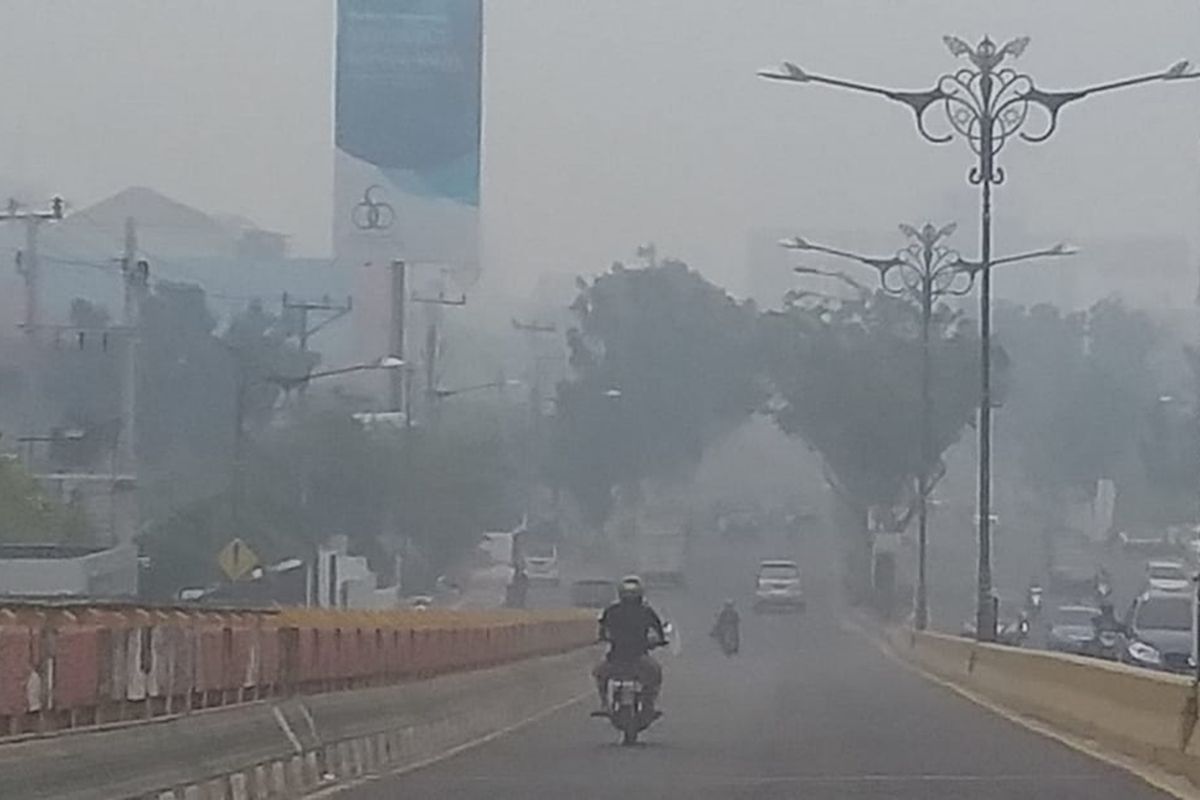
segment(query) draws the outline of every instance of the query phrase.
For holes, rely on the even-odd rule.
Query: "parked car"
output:
[[[1014,617],[1010,617],[998,619],[996,625],[996,643],[1017,647],[1023,646],[1031,631],[1031,623],[1027,615],[1023,612]],[[966,638],[973,639],[977,638],[977,621],[972,617],[962,624],[961,635]]]
[[[1175,560],[1151,560],[1146,563],[1146,571],[1147,587],[1149,591],[1164,592],[1176,592],[1190,590],[1192,583],[1191,575],[1182,562]]]
[[[1117,540],[1123,550],[1130,553],[1137,553],[1145,555],[1168,555],[1177,552],[1179,545],[1164,531],[1138,535],[1122,531],[1117,533]]]
[[[1047,647],[1053,651],[1077,654],[1087,654],[1095,636],[1095,628],[1094,621],[1100,613],[1099,608],[1083,605],[1061,606],[1055,610],[1047,639]]]
[[[606,579],[582,579],[574,582],[571,587],[571,602],[575,607],[586,608],[604,608],[617,600],[617,587],[614,581]]]
[[[800,569],[794,561],[778,559],[761,561],[756,580],[754,611],[759,612],[770,610],[803,611],[806,605],[803,594]]]
[[[1147,592],[1137,598],[1132,605],[1126,620],[1126,642],[1122,660],[1132,665],[1181,673],[1191,673],[1195,667],[1192,658],[1192,634],[1193,598],[1190,593],[1176,592]]]

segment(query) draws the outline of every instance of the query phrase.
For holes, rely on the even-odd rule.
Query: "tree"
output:
[[[632,269],[619,264],[590,283],[580,281],[580,294],[572,307],[579,323],[566,334],[574,376],[559,386],[555,452],[550,462],[591,523],[601,525],[612,509],[614,488],[621,485],[636,499],[644,479],[679,480],[698,464],[707,444],[753,412],[763,398],[754,351],[756,312],[752,303],[740,303],[679,261],[665,260],[661,265]]]
[[[233,360],[217,335],[218,321],[209,308],[204,290],[197,285],[159,281],[143,304],[141,353],[142,363],[138,399],[138,450],[142,469],[141,494],[144,518],[158,520],[198,500],[222,492],[229,481],[234,429],[236,389]]]
[[[34,478],[14,459],[0,459],[0,542],[13,543],[55,543],[81,540],[86,532],[86,521],[80,508],[72,504],[63,505],[47,497]]]
[[[433,430],[415,428],[409,431],[365,430],[344,408],[329,407],[292,419],[289,424],[263,430],[248,454],[239,534],[264,560],[311,559],[316,547],[335,535],[347,536],[352,554],[367,556],[372,569],[385,578],[392,577],[393,556],[403,551],[410,568],[404,579],[408,590],[427,588],[454,558],[475,545],[482,530],[510,529],[520,520],[515,453],[492,424],[476,413],[462,419],[451,415]],[[229,489],[195,501],[177,510],[149,532],[142,542],[154,565],[153,591],[165,596],[187,585],[206,585],[221,579],[214,556],[232,535],[228,526]]]
[[[792,299],[783,311],[765,314],[761,327],[761,345],[770,382],[777,396],[771,413],[781,430],[800,437],[822,456],[829,479],[850,519],[856,520],[851,540],[846,543],[850,580],[861,590],[868,573],[866,523],[868,508],[910,507],[898,516],[906,520],[916,499],[915,482],[922,468],[919,309],[912,303],[877,292],[863,292],[850,300],[809,295]],[[959,313],[943,304],[934,309],[931,333],[931,451],[939,461],[930,472],[936,477],[942,452],[958,439],[977,407],[978,339]]]
[[[1003,420],[1017,451],[1013,456],[1030,488],[1053,509],[1072,499],[1093,497],[1099,479],[1116,480],[1119,504],[1128,513],[1137,502],[1138,484],[1161,482],[1166,464],[1154,463],[1168,456],[1165,409],[1158,409],[1159,379],[1154,373],[1152,357],[1161,335],[1148,314],[1128,308],[1118,299],[1109,297],[1082,313],[1064,314],[1046,303],[1027,309],[1009,304],[998,308],[996,329],[1014,356],[1013,393]]]
[[[288,320],[267,312],[259,301],[255,300],[231,321],[221,338],[233,361],[234,368],[240,371],[239,379],[244,393],[245,419],[250,425],[258,425],[268,419],[280,393],[280,388],[272,379],[304,376],[319,363],[319,355],[313,351],[303,352],[288,339],[292,329]]]

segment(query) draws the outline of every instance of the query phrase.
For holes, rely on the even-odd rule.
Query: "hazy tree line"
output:
[[[611,510],[614,494],[634,494],[645,479],[685,479],[698,464],[706,446],[752,413],[765,415],[820,455],[840,507],[839,524],[854,571],[865,567],[869,508],[893,510],[892,523],[901,528],[915,509],[917,476],[921,466],[919,308],[913,303],[864,288],[840,298],[794,291],[779,311],[760,311],[750,302],[738,302],[679,263],[669,261],[656,268],[615,268],[584,286],[574,307],[579,325],[568,334],[575,376],[560,387],[556,473],[596,523]],[[1184,350],[1150,315],[1113,299],[1068,314],[1048,304],[1028,308],[1002,303],[996,313],[993,386],[1000,409],[1000,450],[1014,462],[1025,492],[1051,508],[1092,499],[1100,479],[1112,479],[1117,487],[1116,526],[1133,527],[1196,521],[1195,487],[1200,479],[1200,424],[1195,405],[1200,357]],[[973,428],[978,401],[978,342],[975,319],[960,306],[940,304],[934,309],[932,340],[932,491],[945,471],[942,455]]]
[[[298,352],[288,321],[253,303],[221,327],[198,286],[158,284],[146,304],[138,431],[144,525],[140,541],[154,568],[151,584],[162,591],[217,578],[213,555],[233,534],[244,537],[267,558],[304,557],[329,535],[344,534],[386,574],[403,540],[412,586],[426,582],[472,544],[481,530],[517,524],[532,480],[572,499],[586,528],[600,532],[619,498],[636,505],[648,482],[686,483],[710,444],[753,415],[764,415],[819,454],[846,519],[851,558],[866,545],[866,509],[893,508],[901,525],[913,506],[920,461],[919,309],[907,301],[865,290],[838,297],[793,292],[779,311],[765,311],[732,297],[677,260],[650,267],[616,266],[589,281],[581,281],[566,339],[572,375],[557,387],[554,409],[533,426],[521,409],[504,409],[491,395],[463,401],[450,419],[405,430],[366,430],[350,417],[357,400],[325,395],[301,415],[292,404],[280,424],[281,389],[267,376],[305,374],[320,356]],[[1194,373],[1170,394],[1155,355],[1175,351],[1176,363],[1197,366],[1148,315],[1109,299],[1082,313],[1001,304],[997,312],[996,384],[1000,389],[1003,453],[1017,464],[1029,491],[1051,504],[1088,495],[1102,477],[1118,482],[1118,517],[1126,524],[1163,524],[1195,518],[1194,486],[1200,477]],[[59,405],[62,424],[87,431],[84,439],[54,445],[51,455],[59,467],[85,468],[106,457],[119,433],[117,362],[64,349],[47,356],[40,380]],[[942,475],[941,456],[972,426],[976,409],[978,344],[974,320],[957,307],[938,305],[933,326],[933,478]],[[55,540],[81,535],[79,516],[38,496],[28,475],[11,461],[0,468],[0,539]],[[235,520],[233,444],[239,381],[244,391],[246,444]],[[107,322],[107,311],[78,300],[71,309],[74,324],[96,328]]]

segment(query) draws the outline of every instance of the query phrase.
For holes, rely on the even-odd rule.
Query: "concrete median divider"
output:
[[[958,637],[894,628],[887,632],[887,642],[895,655],[926,672],[1012,712],[1037,720],[1055,730],[1094,742],[1103,747],[1185,777],[1200,787],[1200,737],[1196,736],[1196,692],[1191,679],[1088,658],[974,642]]]

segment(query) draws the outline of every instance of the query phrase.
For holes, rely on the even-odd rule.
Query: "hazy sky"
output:
[[[1161,69],[1183,57],[1200,61],[1200,5],[1193,0],[668,0],[486,0],[484,263],[491,275],[512,275],[522,284],[539,271],[594,272],[648,238],[736,289],[742,286],[747,233],[751,228],[889,229],[904,219],[960,217],[967,235],[976,211],[964,177],[970,158],[961,142],[936,148],[917,137],[908,111],[884,101],[822,89],[765,83],[754,70],[788,58],[816,72],[922,89],[955,65],[940,36],[952,32],[974,41],[986,31],[999,41],[1028,32],[1034,39],[1020,63],[1046,88],[1061,88]],[[145,184],[206,210],[235,212],[292,235],[297,252],[321,254],[329,247],[333,2],[323,0],[5,0],[0,15],[0,181],[40,192],[57,191],[81,206],[131,184]],[[1011,179],[998,195],[999,232],[1020,226],[1057,238],[1137,230],[1196,241],[1200,213],[1200,81],[1112,94],[1066,109],[1059,134],[1045,146],[1012,145],[1003,158]]]

